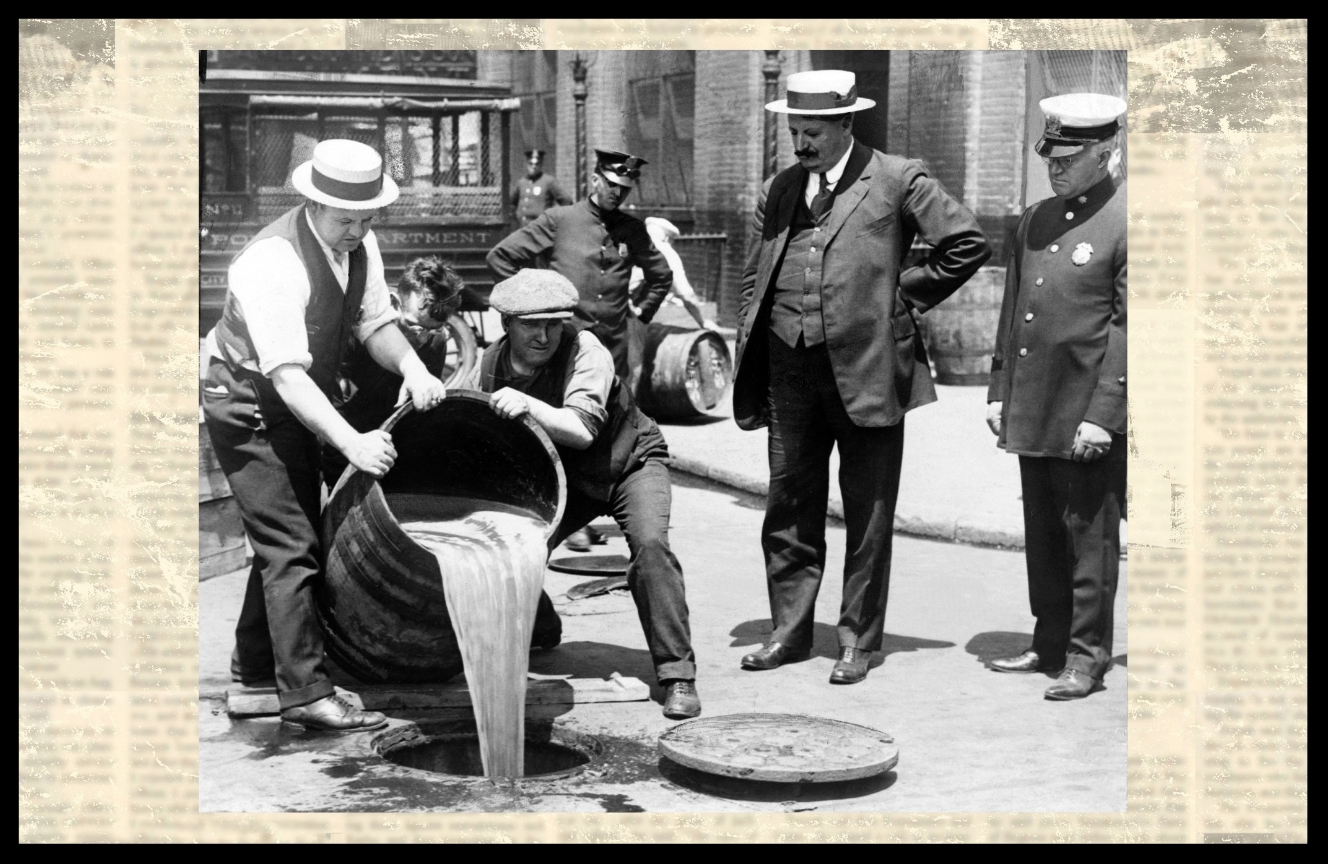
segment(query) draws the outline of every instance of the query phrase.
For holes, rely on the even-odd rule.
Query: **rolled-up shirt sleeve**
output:
[[[386,283],[384,266],[375,234],[371,231],[365,237],[363,242],[367,259],[367,268],[365,290],[361,305],[362,316],[355,330],[355,336],[362,344],[378,329],[397,320],[398,314],[391,303],[390,292]]]
[[[603,426],[608,414],[608,401],[615,375],[614,361],[609,351],[588,331],[581,331],[577,337],[577,345],[571,369],[565,384],[563,406],[576,414],[592,437],[597,437]]]
[[[310,285],[303,265],[291,244],[283,238],[272,237],[255,244],[230,267],[228,279],[229,288],[238,303],[257,355],[258,371],[265,376],[281,366],[295,364],[307,370],[312,364],[305,324],[305,312],[310,296]]]

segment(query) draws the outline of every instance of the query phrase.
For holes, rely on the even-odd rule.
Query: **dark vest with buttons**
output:
[[[824,326],[821,311],[821,286],[823,251],[817,227],[826,223],[833,205],[834,196],[816,221],[806,203],[805,194],[800,191],[789,232],[789,240],[776,277],[770,317],[770,326],[775,335],[790,347],[795,347],[800,334],[806,347],[821,344],[825,342]]]
[[[280,237],[289,241],[302,263],[310,282],[310,298],[305,310],[304,320],[312,362],[308,374],[323,393],[336,404],[341,398],[337,377],[353,341],[353,329],[360,316],[367,275],[367,254],[362,244],[350,253],[348,287],[343,291],[306,219],[302,204],[287,212],[254,236],[236,258],[242,256],[257,242],[273,237]],[[259,361],[240,305],[233,293],[228,291],[221,320],[214,329],[216,342],[234,379],[251,381],[261,402],[272,408],[285,406],[267,377],[240,366],[237,360]]]
[[[569,487],[599,501],[607,501],[616,483],[629,471],[652,456],[663,458],[668,456],[667,446],[655,423],[638,408],[628,388],[615,376],[607,404],[607,416],[599,433],[588,448],[581,450],[554,444],[563,463]],[[484,352],[481,362],[480,388],[488,394],[508,386],[557,408],[562,407],[568,377],[571,373],[578,332],[571,323],[563,323],[560,346],[549,362],[529,378],[513,378],[508,360],[508,340],[506,335]]]

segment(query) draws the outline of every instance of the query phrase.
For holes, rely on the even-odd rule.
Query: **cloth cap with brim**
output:
[[[1123,100],[1110,95],[1094,93],[1074,93],[1045,98],[1038,103],[1046,120],[1044,133],[1035,146],[1037,154],[1050,159],[1077,154],[1089,145],[1112,138],[1119,129],[1118,118],[1126,112],[1127,106]]]
[[[334,139],[318,143],[314,149],[313,158],[297,167],[292,175],[291,184],[305,197],[331,207],[350,210],[369,210],[387,206],[398,198],[399,190],[392,178],[384,174],[382,157],[374,148],[354,140]]]
[[[597,159],[597,171],[613,183],[630,188],[634,188],[640,175],[640,168],[648,163],[646,159],[618,151],[595,148]]]
[[[540,269],[524,269],[495,285],[489,298],[490,306],[502,314],[527,319],[570,318],[579,301],[578,291],[568,279],[555,271]]]
[[[875,106],[875,100],[857,96],[855,73],[839,70],[816,70],[790,74],[787,83],[787,98],[766,104],[765,108],[775,113],[820,116],[841,114],[865,110]]]

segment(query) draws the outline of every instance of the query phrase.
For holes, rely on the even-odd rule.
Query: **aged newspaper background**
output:
[[[512,20],[393,21],[347,20],[20,20],[20,196],[19,838],[24,841],[785,841],[1306,841],[1307,837],[1306,433],[1307,27],[1305,20],[648,21]],[[200,49],[579,48],[1127,49],[1130,53],[1131,369],[1128,812],[1123,814],[693,814],[689,815],[197,814],[197,171],[197,63]]]

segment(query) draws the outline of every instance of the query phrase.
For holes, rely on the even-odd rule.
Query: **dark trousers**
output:
[[[871,428],[855,426],[844,409],[825,346],[790,348],[772,333],[769,338],[770,390],[769,462],[770,486],[762,537],[773,625],[772,639],[796,649],[810,648],[813,637],[814,611],[826,558],[825,530],[829,483],[829,456],[836,445],[841,458],[839,475],[847,534],[843,597],[837,629],[840,646],[872,651],[880,649],[887,603],[892,549],[893,525],[903,452],[904,424]]]
[[[248,680],[275,676],[282,709],[305,705],[332,694],[335,690],[325,670],[323,639],[314,604],[315,583],[321,576],[319,526],[320,487],[319,448],[316,436],[290,414],[256,413],[256,406],[230,397],[215,398],[206,388],[228,385],[233,395],[238,389],[222,365],[214,362],[205,385],[205,419],[215,452],[240,507],[244,526],[255,554],[236,631],[236,649],[232,656],[232,673]]]
[[[1100,679],[1109,667],[1112,654],[1113,613],[1119,570],[1121,506],[1125,464],[1119,440],[1106,460],[1092,463],[1079,463],[1064,459],[1020,456],[1030,606],[1036,619],[1033,648],[1044,660],[1065,659],[1066,666]]]
[[[589,328],[591,332],[609,351],[614,361],[615,373],[623,382],[631,381],[631,349],[629,333],[629,327],[625,326],[615,330],[601,323],[597,323]]]
[[[564,515],[549,544],[550,551],[596,517],[611,513],[627,539],[631,558],[626,575],[658,680],[695,680],[695,659],[691,644],[689,622],[682,569],[667,540],[671,505],[671,487],[666,464],[654,457],[628,473],[616,484],[607,503],[569,489]],[[557,614],[544,594],[536,617],[535,632],[552,627]]]

